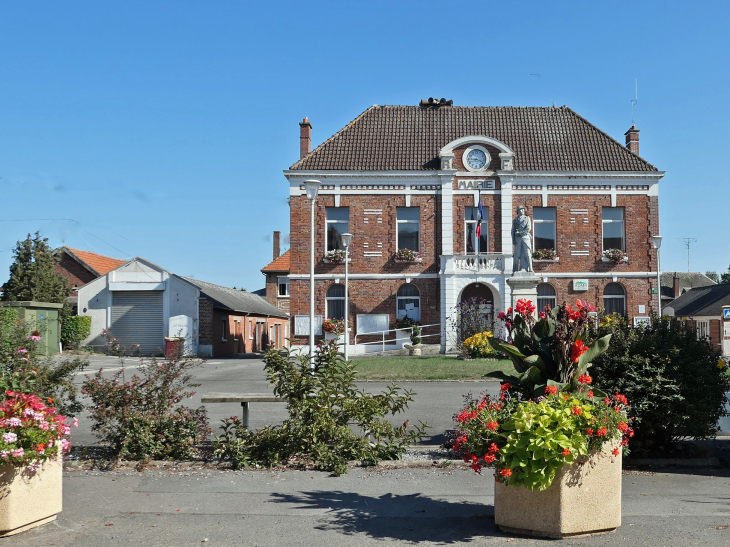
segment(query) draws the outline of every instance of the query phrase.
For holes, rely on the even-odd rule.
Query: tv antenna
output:
[[[683,240],[684,244],[687,248],[688,272],[690,272],[690,249],[691,243],[695,242],[698,240],[695,238],[679,238],[677,239]]]
[[[635,127],[635,123],[634,114],[635,106],[638,102],[638,79],[635,79],[635,99],[631,100],[632,108],[632,127]]]

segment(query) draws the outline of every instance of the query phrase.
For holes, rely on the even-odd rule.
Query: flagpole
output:
[[[475,230],[475,233],[477,241],[477,256],[481,255],[481,228],[477,234]],[[481,211],[481,193],[479,190],[478,195],[478,201],[477,205],[478,211],[478,223],[481,223],[482,218]]]

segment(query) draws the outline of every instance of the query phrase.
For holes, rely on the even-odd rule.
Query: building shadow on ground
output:
[[[492,505],[467,501],[448,501],[421,494],[397,495],[389,493],[377,496],[338,491],[313,491],[288,494],[272,493],[273,503],[293,504],[297,509],[328,508],[329,512],[327,516],[320,519],[314,528],[324,531],[336,531],[349,536],[364,534],[372,538],[414,544],[426,541],[445,544],[455,544],[487,536],[507,537],[494,525],[494,509]]]

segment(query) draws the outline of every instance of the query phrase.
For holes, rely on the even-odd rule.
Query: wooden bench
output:
[[[242,409],[242,424],[244,428],[249,428],[249,403],[288,403],[287,399],[270,394],[260,393],[210,393],[203,396],[201,400],[202,403],[221,403],[240,402]]]

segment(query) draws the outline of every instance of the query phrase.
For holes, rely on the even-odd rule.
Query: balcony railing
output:
[[[441,255],[441,271],[448,274],[473,274],[477,273],[490,274],[500,274],[504,273],[507,259],[511,259],[512,255],[493,253],[483,253],[479,254],[459,255]]]

